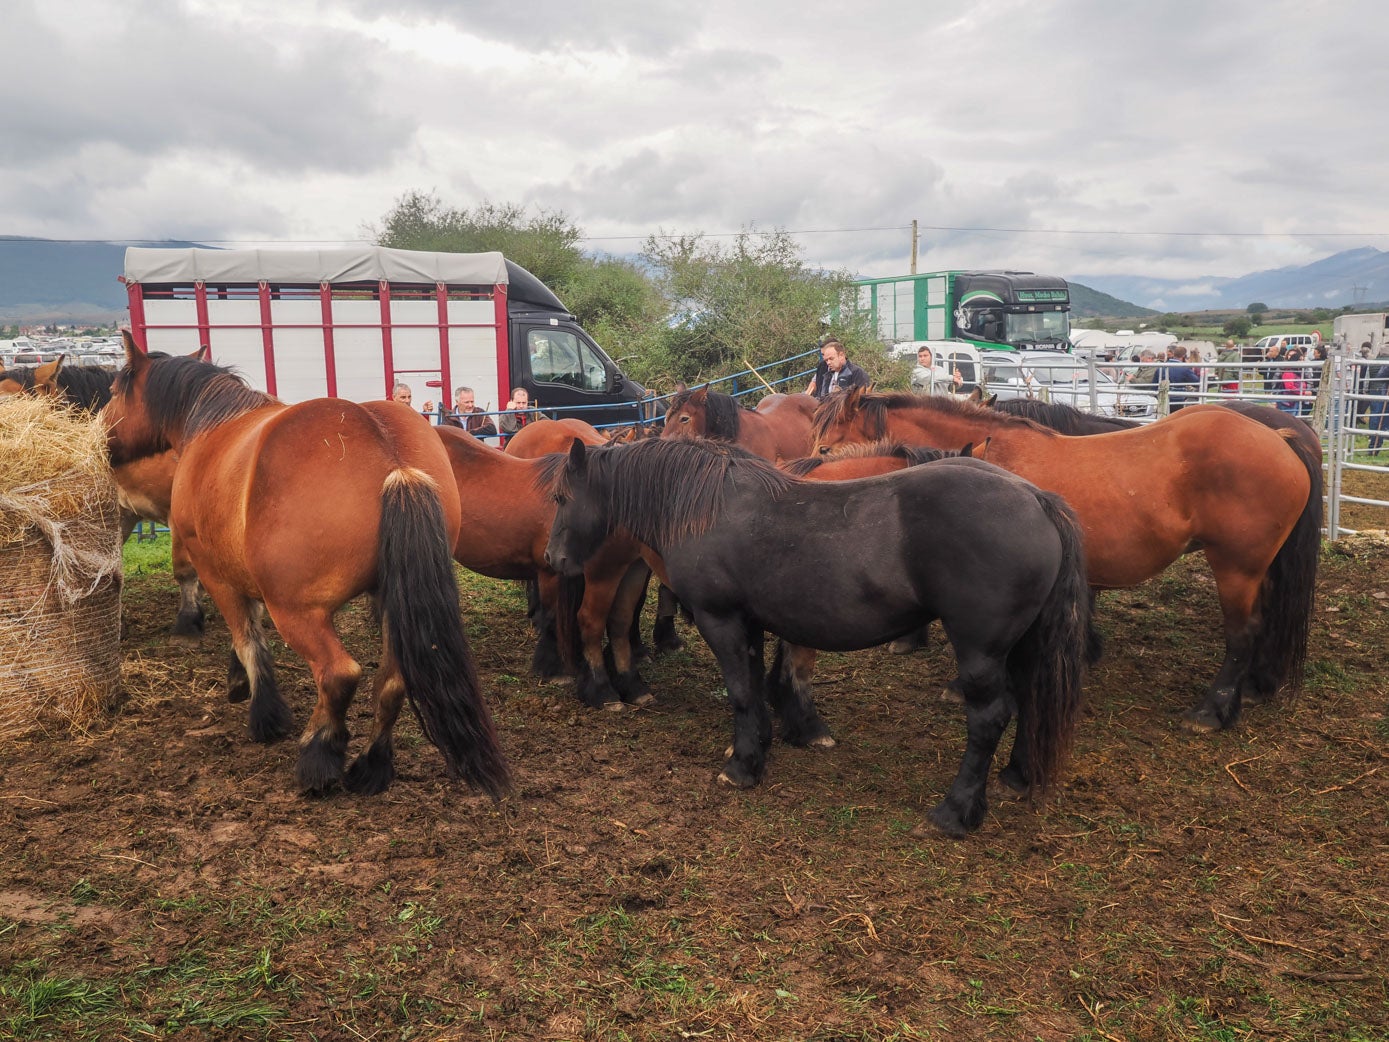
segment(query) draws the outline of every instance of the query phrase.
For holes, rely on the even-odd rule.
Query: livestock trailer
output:
[[[644,388],[627,378],[540,280],[499,253],[438,253],[357,246],[330,250],[275,249],[127,248],[123,280],[128,291],[132,334],[143,349],[187,354],[206,344],[216,363],[234,366],[254,386],[290,403],[317,397],[341,397],[357,401],[388,398],[397,381],[410,385],[415,402],[451,402],[454,387],[473,387],[479,407],[501,408],[518,385],[528,388],[532,403],[551,415],[573,415],[595,424],[638,420]]]

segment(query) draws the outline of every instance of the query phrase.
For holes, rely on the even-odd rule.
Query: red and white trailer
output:
[[[397,382],[411,386],[415,403],[451,401],[453,387],[472,386],[478,405],[505,403],[513,387],[524,386],[545,412],[570,413],[593,423],[629,422],[638,416],[643,389],[625,377],[545,285],[499,253],[436,253],[363,246],[328,250],[276,249],[242,250],[128,248],[124,270],[133,336],[144,349],[186,354],[205,344],[218,364],[235,366],[253,385],[290,403],[328,395],[359,401],[387,398]]]

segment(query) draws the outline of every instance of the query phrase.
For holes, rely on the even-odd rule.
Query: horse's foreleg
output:
[[[636,667],[638,656],[632,636],[637,629],[651,571],[643,561],[637,560],[627,570],[618,586],[608,615],[607,629],[613,664],[613,683],[624,703],[635,706],[654,704],[655,698]]]
[[[763,680],[763,633],[739,617],[718,617],[697,611],[696,624],[718,661],[723,675],[733,713],[734,733],[733,751],[718,778],[720,782],[744,788],[758,784],[763,775],[772,735],[770,718],[761,688]]]
[[[679,650],[684,644],[676,629],[676,616],[678,609],[678,601],[674,593],[662,583],[658,591],[656,617],[652,637],[656,652],[665,652]]]
[[[362,795],[375,795],[388,789],[396,775],[392,734],[405,698],[405,686],[391,644],[383,632],[381,660],[373,682],[374,723],[368,750],[353,761],[344,779],[344,785],[351,792]]]
[[[174,577],[180,589],[180,601],[179,610],[172,631],[173,637],[199,639],[205,632],[205,615],[199,599],[199,578],[179,535],[171,531],[171,557]]]
[[[768,699],[775,714],[780,718],[782,740],[793,746],[830,748],[836,744],[827,726],[820,716],[814,701],[811,681],[817,656],[815,649],[791,645],[779,640],[766,680]]]
[[[576,696],[588,707],[618,710],[623,709],[623,702],[609,675],[603,642],[616,588],[614,583],[607,581],[595,581],[595,577],[586,576],[583,599],[578,611],[577,621],[582,647],[582,659],[575,690]]]
[[[346,651],[332,626],[332,613],[318,606],[278,605],[271,603],[269,607],[282,639],[310,665],[318,691],[317,702],[300,740],[301,751],[296,768],[297,779],[301,792],[311,795],[324,795],[343,779],[348,737],[346,714],[361,676],[361,668]]]
[[[1000,739],[1013,714],[1014,707],[1008,695],[1006,666],[1002,660],[975,653],[961,654],[957,647],[965,699],[967,730],[966,750],[957,774],[944,800],[929,813],[930,821],[948,835],[959,838],[978,827],[987,812],[987,779]]]
[[[1205,552],[1215,574],[1224,622],[1226,650],[1224,659],[1202,702],[1183,713],[1182,725],[1186,730],[1197,733],[1206,733],[1232,727],[1239,719],[1242,697],[1249,682],[1253,637],[1258,625],[1254,612],[1262,577],[1250,574],[1247,570],[1233,567],[1222,560],[1222,555],[1209,548]]]

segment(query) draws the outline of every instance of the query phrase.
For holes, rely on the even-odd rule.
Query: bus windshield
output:
[[[1065,311],[1044,311],[1040,312],[1008,312],[1005,322],[1005,340],[1011,344],[1032,343],[1065,343],[1069,334],[1069,314]]]

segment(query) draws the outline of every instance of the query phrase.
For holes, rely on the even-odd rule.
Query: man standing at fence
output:
[[[805,392],[822,401],[833,393],[854,388],[868,389],[870,382],[866,373],[847,359],[843,344],[837,339],[832,338],[824,342],[821,348],[822,360]]]
[[[490,416],[482,415],[485,411],[475,406],[475,392],[471,387],[461,386],[456,389],[453,413],[445,416],[442,424],[460,428],[477,437],[495,436],[498,432]]]
[[[917,362],[913,369],[910,380],[911,386],[914,392],[930,395],[958,393],[963,382],[963,378],[958,368],[954,368],[953,373],[947,373],[944,368],[935,366],[931,347],[923,345],[917,350]]]

